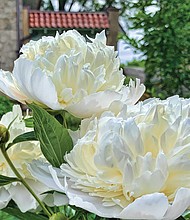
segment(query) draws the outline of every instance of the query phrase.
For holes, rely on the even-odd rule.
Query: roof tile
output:
[[[109,28],[109,24],[108,17],[107,13],[103,12],[96,12],[92,13],[88,12],[56,12],[40,11],[36,11],[30,10],[29,13],[29,27],[32,28],[72,28],[81,29],[79,28],[93,29],[97,28],[98,29],[104,29]]]

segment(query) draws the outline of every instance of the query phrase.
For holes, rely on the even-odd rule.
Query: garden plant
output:
[[[37,41],[31,41],[22,47],[20,57],[15,61],[13,72],[0,70],[0,90],[7,95],[21,103],[27,105],[30,110],[23,114],[19,105],[14,105],[12,110],[1,117],[0,126],[0,209],[20,219],[47,220],[89,220],[122,219],[142,219],[161,220],[188,219],[190,202],[190,99],[181,98],[176,95],[163,100],[152,98],[142,102],[138,101],[145,91],[145,87],[138,79],[134,81],[130,80],[127,86],[123,85],[125,79],[120,68],[120,63],[117,54],[112,46],[107,46],[105,32],[98,33],[94,39],[86,39],[73,29],[55,37],[44,37]]]

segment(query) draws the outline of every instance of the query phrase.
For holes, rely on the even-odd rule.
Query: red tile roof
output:
[[[29,13],[29,27],[32,28],[62,28],[67,29],[71,28],[80,29],[105,29],[109,28],[109,24],[108,17],[107,13],[103,12],[93,12],[95,13],[89,12],[58,12],[40,11],[36,11],[30,10]]]

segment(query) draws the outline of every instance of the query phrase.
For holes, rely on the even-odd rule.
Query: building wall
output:
[[[2,69],[11,71],[13,67],[13,63],[17,56],[17,48],[18,50],[17,41],[17,28],[16,23],[17,19],[16,4],[16,0],[0,0],[0,68]]]

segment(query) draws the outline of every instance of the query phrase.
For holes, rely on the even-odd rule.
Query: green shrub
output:
[[[165,98],[172,95],[179,94],[180,96],[189,97],[190,95],[190,14],[189,12],[190,4],[189,0],[180,1],[182,0],[174,0],[170,1],[166,0],[157,1],[149,0],[139,0],[134,3],[129,1],[128,7],[129,7],[131,13],[128,18],[132,24],[131,29],[142,30],[143,32],[142,38],[138,40],[132,39],[127,36],[123,36],[124,40],[138,50],[142,51],[146,58],[145,67],[145,71],[147,75],[146,80],[146,85],[150,93],[154,96]]]
[[[139,60],[136,59],[132,60],[133,61],[127,63],[127,66],[132,67],[139,67],[144,68],[145,66],[145,61],[143,60]]]
[[[1,116],[7,112],[11,111],[12,110],[13,102],[11,102],[8,98],[4,96],[0,96],[0,118],[3,117]]]

